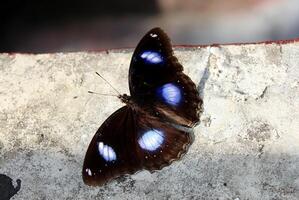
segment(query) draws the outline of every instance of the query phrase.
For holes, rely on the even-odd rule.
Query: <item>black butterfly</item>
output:
[[[140,170],[145,169],[151,171],[157,170],[169,165],[174,161],[179,159],[186,152],[193,141],[193,134],[192,129],[199,121],[199,117],[202,103],[195,85],[188,76],[184,75],[182,65],[178,63],[177,59],[173,54],[169,38],[160,28],[154,28],[147,33],[142,39],[136,48],[131,61],[129,72],[129,85],[131,96],[125,94],[119,96],[120,100],[126,104],[126,105],[115,112],[106,120],[98,130],[92,140],[88,148],[85,159],[82,173],[85,184],[94,186],[103,184],[117,177],[127,174],[132,174]]]

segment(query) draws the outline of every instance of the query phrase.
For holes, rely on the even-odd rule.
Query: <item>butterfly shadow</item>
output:
[[[200,95],[201,99],[204,99],[204,95],[206,83],[208,80],[210,76],[210,71],[208,67],[206,67],[201,78],[197,87],[198,93],[199,91],[199,97]]]
[[[21,180],[19,179],[16,180],[18,186],[14,187],[12,182],[13,180],[11,178],[4,174],[0,174],[0,199],[3,200],[8,200],[16,194],[20,190],[21,186]]]

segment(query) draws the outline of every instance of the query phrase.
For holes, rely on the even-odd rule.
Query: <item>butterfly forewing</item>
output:
[[[181,64],[177,60],[172,51],[170,41],[167,35],[159,28],[155,28],[148,32],[142,39],[135,50],[131,61],[129,73],[129,80],[130,90],[132,97],[137,104],[153,114],[159,113],[161,117],[178,124],[185,126],[193,127],[199,120],[199,114],[202,102],[195,85],[189,77],[182,72],[183,68]]]
[[[151,93],[153,88],[160,85],[160,84],[173,77],[178,71],[182,71],[182,67],[177,61],[173,54],[169,40],[166,34],[159,28],[155,28],[148,32],[141,40],[137,46],[133,54],[131,61],[129,72],[129,82],[130,92],[132,97],[136,97],[144,95]],[[143,99],[137,99],[141,101]]]
[[[129,107],[125,106],[111,115],[102,125],[98,130],[92,140],[88,148],[85,158],[82,172],[84,182],[89,185],[100,185],[120,175],[133,173],[139,169],[140,169],[140,162],[136,156],[135,140],[136,136],[134,117],[132,111]]]

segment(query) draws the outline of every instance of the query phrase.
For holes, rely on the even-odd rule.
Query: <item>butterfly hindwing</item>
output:
[[[180,130],[167,123],[160,121],[158,117],[150,116],[146,113],[138,112],[136,115],[137,128],[136,133],[137,137],[137,141],[136,141],[138,157],[144,169],[151,171],[162,169],[163,167],[168,166],[172,162],[179,159],[183,155],[185,154],[189,147],[192,143],[194,138],[193,132],[188,131],[184,130]]]
[[[149,112],[154,114],[159,113],[161,117],[178,124],[185,126],[193,127],[199,120],[199,114],[202,102],[195,85],[189,77],[182,72],[183,68],[174,55],[171,46],[168,36],[159,28],[154,28],[145,35],[137,46],[135,50],[131,61],[129,73],[129,81],[131,96],[137,104],[146,108]]]

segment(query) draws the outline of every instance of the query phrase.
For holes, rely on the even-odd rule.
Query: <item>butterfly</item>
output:
[[[198,124],[202,105],[202,101],[197,90],[196,86],[188,76],[183,73],[183,67],[173,53],[169,38],[163,30],[159,28],[154,28],[147,33],[141,40],[134,51],[131,61],[129,71],[129,87],[131,96],[125,94],[117,96],[126,105],[114,112],[100,127],[95,134],[89,145],[84,161],[82,173],[84,183],[91,186],[100,186],[118,177],[129,174],[133,174],[143,169],[153,172],[171,164],[172,162],[181,158],[187,151],[194,139],[193,127]]]

